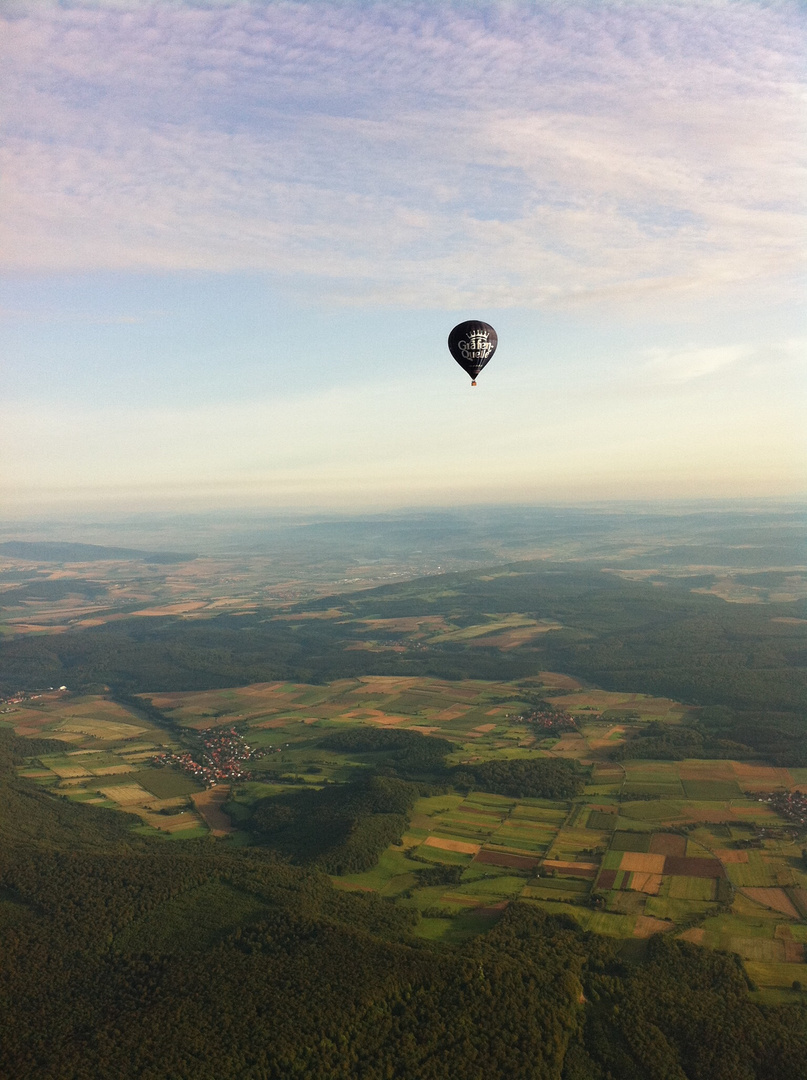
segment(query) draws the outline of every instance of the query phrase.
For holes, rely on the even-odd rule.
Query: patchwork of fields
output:
[[[429,938],[458,942],[492,925],[508,902],[516,898],[570,916],[585,928],[617,938],[644,939],[659,931],[739,954],[761,994],[771,1001],[792,999],[794,981],[807,987],[807,867],[801,853],[807,833],[778,817],[763,797],[773,791],[805,787],[805,772],[746,762],[609,760],[631,726],[655,720],[676,724],[687,715],[687,707],[666,699],[593,690],[564,675],[545,673],[519,684],[392,677],[364,677],[318,686],[277,682],[217,691],[152,695],[149,700],[171,720],[167,726],[105,698],[55,695],[20,703],[1,717],[21,735],[60,740],[65,749],[30,760],[19,773],[67,798],[137,813],[144,831],[178,839],[212,833],[228,844],[248,844],[249,836],[237,827],[256,798],[345,780],[373,763],[368,756],[320,747],[323,734],[350,727],[400,728],[443,736],[453,744],[448,765],[471,765],[503,758],[568,757],[587,768],[588,783],[581,796],[565,802],[511,797],[481,791],[429,795],[418,800],[401,843],[390,846],[371,870],[334,879],[339,888],[372,890],[421,912],[417,933]],[[154,755],[178,745],[176,732],[237,724],[250,745],[265,751],[259,774],[231,790],[204,791],[183,773],[150,767]],[[551,737],[526,721],[528,695],[539,694],[574,717],[578,730]]]

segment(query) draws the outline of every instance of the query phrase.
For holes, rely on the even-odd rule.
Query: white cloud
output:
[[[158,4],[40,5],[7,22],[5,66],[9,104],[3,159],[2,247],[6,268],[28,270],[154,269],[261,270],[344,302],[456,307],[647,303],[648,296],[716,295],[741,288],[782,289],[803,253],[804,151],[798,13],[792,6],[716,3],[490,5],[465,9],[448,4],[374,5],[309,3],[180,5]]]
[[[748,346],[735,345],[712,347],[693,347],[682,349],[655,349],[650,351],[644,369],[652,381],[670,384],[680,384],[704,378],[731,367],[748,358],[752,351]]]

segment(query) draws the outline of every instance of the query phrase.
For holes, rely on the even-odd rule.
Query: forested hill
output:
[[[81,543],[49,541],[7,541],[0,544],[0,554],[15,559],[25,559],[37,562],[71,563],[122,560],[139,560],[155,564],[185,562],[196,557],[193,555],[167,551],[151,552],[142,550]]]
[[[178,617],[134,618],[56,635],[7,638],[0,642],[0,693],[62,683],[77,689],[105,685],[130,692],[202,689],[276,679],[316,682],[367,674],[433,675],[444,678],[518,679],[542,669],[565,671],[606,688],[666,695],[690,703],[796,714],[807,711],[807,600],[773,604],[733,604],[711,595],[695,594],[679,579],[658,583],[627,581],[616,575],[569,565],[523,562],[495,572],[444,575],[321,600],[279,615],[276,610],[195,620]],[[519,613],[531,619],[553,621],[561,626],[503,649],[483,636],[470,641],[451,634],[417,637],[365,621],[439,616],[456,629],[483,623],[505,613]],[[340,618],[298,618],[331,608],[343,612]]]

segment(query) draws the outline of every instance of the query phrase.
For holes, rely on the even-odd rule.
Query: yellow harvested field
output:
[[[748,853],[746,850],[728,849],[715,849],[714,854],[723,864],[741,864],[748,863]]]
[[[437,849],[467,854],[477,854],[481,847],[481,844],[472,843],[431,836],[424,841],[424,846],[432,847]]]
[[[132,806],[136,804],[154,803],[154,796],[137,783],[111,786],[99,789],[105,797],[123,806]]]
[[[770,887],[746,887],[739,890],[746,896],[758,903],[787,916],[795,919],[799,919],[799,914],[789,898],[782,888]]]
[[[442,615],[432,615],[430,616],[417,616],[386,619],[361,619],[357,621],[365,624],[373,629],[380,629],[392,631],[411,632],[418,630],[421,626],[431,629],[449,629]],[[284,615],[284,619],[288,620],[290,616]]]
[[[495,729],[498,725],[494,723],[488,723],[477,726],[473,730],[474,732],[485,733],[489,732]]]
[[[382,676],[367,676],[360,679],[365,688],[365,692],[390,695],[398,691],[408,690],[422,681],[416,677]]]
[[[133,724],[99,719],[72,717],[64,720],[60,726],[60,731],[88,735],[115,741],[142,735],[147,728]]]
[[[166,615],[183,614],[202,609],[208,606],[206,601],[187,601],[155,607],[145,608],[131,614],[137,616],[159,616]]]
[[[636,918],[636,923],[633,930],[633,936],[640,938],[649,938],[657,933],[666,931],[672,929],[673,925],[671,922],[655,918],[650,916],[641,915]]]
[[[563,629],[559,623],[551,625],[534,625],[508,629],[500,633],[492,634],[471,641],[470,644],[488,647],[495,647],[505,651],[526,643],[535,637],[549,631]]]
[[[91,775],[86,768],[79,766],[71,766],[61,765],[52,767],[51,771],[61,778],[65,779],[79,777],[86,777]]]
[[[470,710],[470,706],[466,705],[457,705],[441,711],[436,714],[435,719],[443,721],[449,721],[460,718]]]
[[[612,727],[601,736],[594,738],[589,738],[589,744],[591,748],[596,748],[601,749],[613,744],[616,740],[612,736],[620,735],[624,735],[625,729],[623,725],[617,725]],[[582,719],[578,716],[578,720]]]
[[[133,771],[134,766],[131,764],[118,764],[120,765],[109,766],[93,769],[92,770],[93,775],[97,776],[121,774]]]
[[[631,881],[630,887],[632,891],[642,892],[649,895],[657,895],[660,889],[662,878],[662,874],[655,874],[638,872],[634,872]]]
[[[662,874],[664,869],[665,855],[636,852],[624,852],[620,864],[620,869],[624,871],[639,872],[650,874]]]

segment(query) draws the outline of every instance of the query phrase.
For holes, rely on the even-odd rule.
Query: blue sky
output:
[[[796,4],[728,2],[473,2],[80,3],[23,0],[3,6],[0,61],[4,74],[0,193],[0,345],[3,353],[2,498],[12,512],[219,506],[349,509],[476,502],[804,495],[805,468],[804,194],[805,164],[804,8]],[[475,315],[494,323],[500,349],[474,391],[444,348],[452,324]]]

